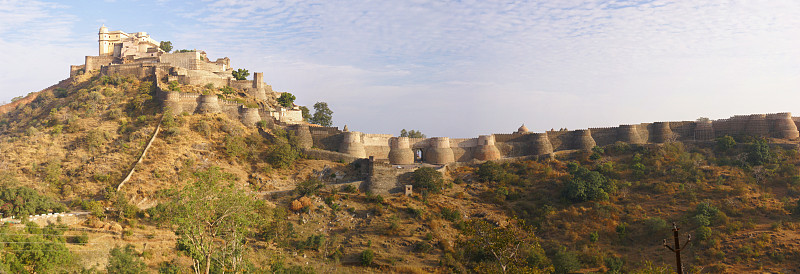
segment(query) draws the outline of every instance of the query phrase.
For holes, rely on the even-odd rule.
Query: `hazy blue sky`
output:
[[[186,1],[68,1],[0,0],[0,102],[41,89],[68,77],[69,64],[82,64],[86,55],[97,55],[97,31],[101,24],[128,32],[148,31],[154,39],[172,41],[175,49],[203,49],[212,59],[229,56],[233,67],[265,72],[266,82],[278,91],[295,93],[299,104],[311,106],[317,101],[327,101],[334,112],[334,123],[356,131],[398,134],[401,128],[420,130],[430,136],[473,137],[479,134],[512,132],[524,122],[533,132],[564,127],[571,129],[656,121],[693,120],[701,116],[717,119],[739,114],[794,111],[800,117],[800,17],[800,1],[572,1],[353,1],[319,0],[271,1],[224,0]]]

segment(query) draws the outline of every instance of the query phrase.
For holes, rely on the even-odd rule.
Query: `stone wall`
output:
[[[798,129],[800,118],[792,117],[790,113],[777,113],[740,116],[714,121],[680,121],[645,123],[633,125],[622,125],[618,127],[594,128],[570,131],[566,130],[552,131],[541,133],[517,132],[518,133],[484,135],[477,138],[452,139],[443,137],[425,139],[421,138],[404,138],[402,144],[402,153],[407,154],[409,150],[413,153],[422,152],[422,162],[440,165],[451,162],[466,162],[474,160],[497,160],[503,157],[542,156],[550,157],[555,151],[576,150],[590,150],[595,146],[603,146],[620,142],[632,144],[707,141],[723,135],[750,135],[792,140],[800,139]],[[342,147],[364,147],[364,156],[395,164],[408,164],[408,156],[402,156],[400,147],[395,147],[394,142],[398,138],[383,134],[361,134],[361,140],[342,137],[352,133],[342,133],[337,130],[311,128],[314,145],[319,148],[342,151]],[[349,154],[354,157],[362,156]]]
[[[87,72],[95,70],[99,70],[102,66],[107,66],[111,64],[116,59],[112,56],[86,56],[85,59],[85,69]]]

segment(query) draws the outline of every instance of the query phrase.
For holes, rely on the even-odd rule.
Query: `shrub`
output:
[[[716,140],[716,145],[715,147],[717,151],[724,152],[730,151],[732,149],[736,146],[736,142],[733,137],[726,135],[725,136],[719,137]]]
[[[747,160],[750,164],[755,165],[762,165],[766,163],[771,162],[773,157],[766,140],[762,139],[756,139],[750,146],[747,155]]]
[[[139,257],[133,245],[128,244],[124,248],[116,247],[111,250],[107,268],[108,273],[143,273],[147,272],[147,266]]]
[[[696,239],[699,241],[706,241],[711,239],[712,233],[711,229],[708,227],[704,226],[700,226],[695,232]]]
[[[461,213],[457,210],[443,207],[440,212],[443,219],[447,220],[451,222],[456,222],[461,220]]]
[[[298,159],[300,155],[298,151],[291,147],[288,142],[278,141],[269,147],[267,158],[267,162],[271,164],[275,168],[285,168],[290,166]]]
[[[555,273],[570,273],[581,268],[580,262],[575,254],[566,250],[566,249],[562,247],[555,254],[552,261],[554,267]]]
[[[360,261],[363,266],[368,266],[372,264],[374,260],[375,256],[374,252],[372,250],[368,249],[367,249],[363,251],[360,256]]]
[[[568,166],[568,170],[572,177],[571,179],[566,182],[562,194],[564,197],[573,202],[583,202],[593,200],[607,200],[610,194],[616,192],[616,186],[613,181],[596,171],[591,171],[575,163],[570,163]]]
[[[79,235],[74,236],[70,237],[68,242],[70,243],[82,245],[86,245],[88,243],[89,239],[88,234],[84,232]]]
[[[443,174],[430,167],[423,167],[414,171],[412,175],[412,182],[414,189],[426,190],[432,193],[440,193],[444,185]]]
[[[295,192],[297,195],[308,196],[316,195],[323,186],[324,188],[324,183],[323,183],[317,179],[312,177],[298,184],[295,189]]]

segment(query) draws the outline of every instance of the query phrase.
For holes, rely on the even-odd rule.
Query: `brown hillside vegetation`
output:
[[[62,86],[40,92],[36,98],[0,116],[0,209],[4,217],[71,211],[88,213],[88,217],[37,219],[0,228],[1,249],[0,272],[20,273],[87,272],[121,269],[154,273],[192,273],[196,271],[258,273],[605,273],[672,273],[675,255],[661,245],[666,238],[671,243],[672,222],[679,226],[682,239],[691,233],[693,242],[683,250],[684,267],[691,273],[799,272],[800,268],[800,156],[796,143],[739,136],[705,142],[634,145],[619,143],[585,152],[565,151],[548,160],[505,159],[501,161],[449,164],[442,171],[421,167],[399,184],[414,184],[414,195],[375,195],[362,191],[364,160],[350,163],[311,159],[304,155],[291,131],[264,122],[252,128],[221,114],[169,114],[157,103],[152,82],[121,77],[85,74]],[[117,191],[159,124],[161,130],[131,179]],[[182,90],[222,94],[219,90],[187,85]],[[247,102],[252,98],[226,98]]]

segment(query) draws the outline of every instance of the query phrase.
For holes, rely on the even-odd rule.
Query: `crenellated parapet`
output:
[[[422,162],[439,165],[456,162],[495,160],[510,157],[543,156],[568,151],[589,151],[596,146],[603,146],[620,142],[635,145],[655,144],[673,142],[686,142],[709,141],[724,135],[748,135],[793,140],[800,138],[797,125],[800,121],[789,113],[776,113],[774,114],[742,115],[714,121],[710,120],[658,122],[574,130],[554,130],[538,133],[529,132],[524,128],[513,133],[498,133],[487,135],[481,135],[476,138],[450,138],[444,137],[420,138],[395,137],[384,134],[366,134],[355,132],[342,132],[335,128],[312,129],[313,142],[319,148],[339,151],[357,158],[371,157],[393,164],[409,164],[414,162],[414,155],[418,152],[422,153]],[[335,140],[333,147],[330,140]]]

